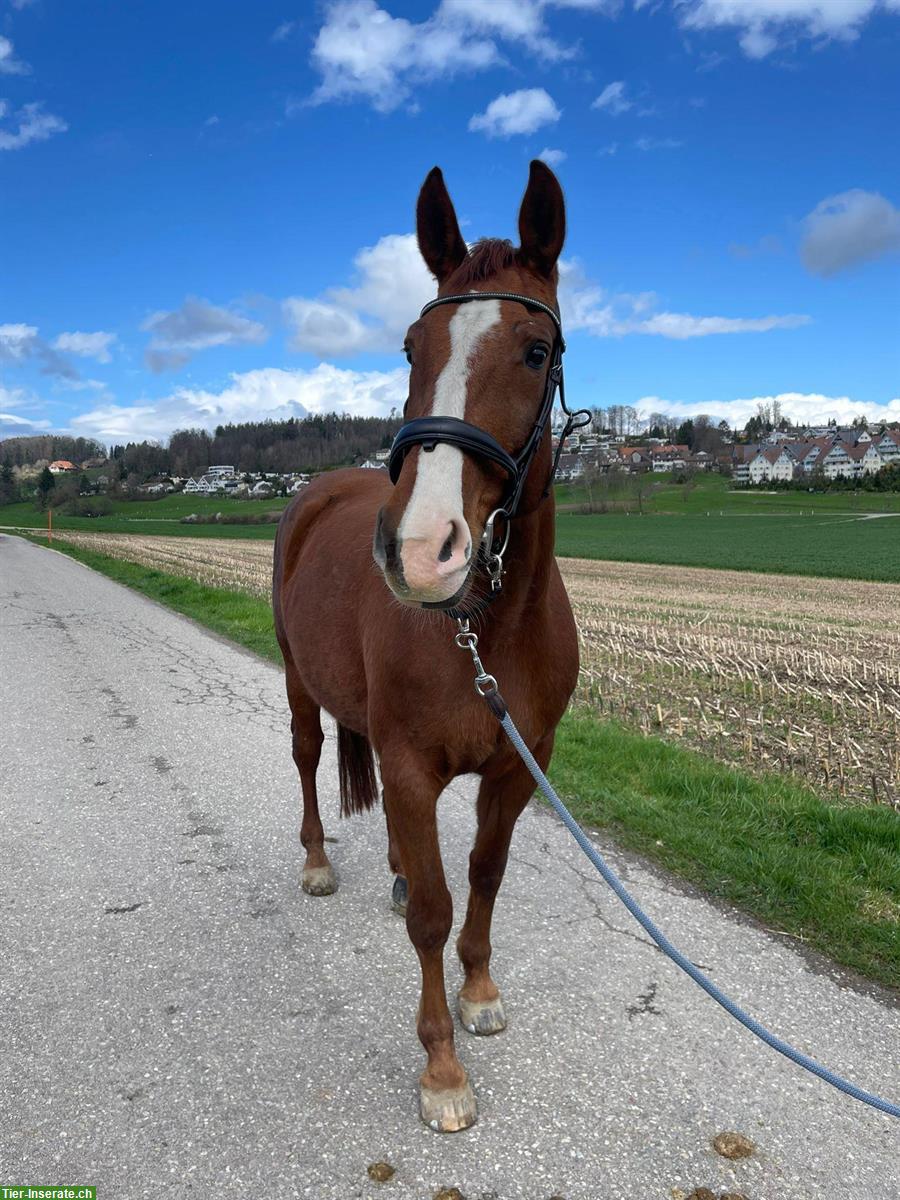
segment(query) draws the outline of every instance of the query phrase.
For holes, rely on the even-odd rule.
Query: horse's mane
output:
[[[449,279],[454,291],[463,289],[468,285],[486,280],[512,266],[515,261],[515,248],[509,240],[494,238],[483,238],[473,244],[467,256]]]

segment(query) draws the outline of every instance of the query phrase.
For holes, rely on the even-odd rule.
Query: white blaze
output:
[[[415,483],[398,530],[399,539],[427,538],[437,521],[444,524],[454,520],[464,525],[462,487],[463,451],[440,442],[430,453],[420,449]],[[465,419],[469,367],[481,339],[500,319],[500,302],[495,299],[461,304],[449,324],[451,348],[448,360],[436,381],[431,415]]]

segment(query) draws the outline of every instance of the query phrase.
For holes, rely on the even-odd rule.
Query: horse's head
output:
[[[558,323],[549,312],[511,300],[486,299],[430,306],[409,329],[404,347],[411,365],[409,397],[403,413],[409,422],[422,417],[449,418],[442,431],[460,432],[453,419],[475,427],[494,441],[494,454],[461,447],[439,435],[429,441],[424,425],[407,442],[405,457],[393,457],[394,491],[378,515],[373,554],[395,596],[412,605],[451,607],[465,596],[488,517],[508,499],[515,479],[501,463],[502,451],[515,460],[528,445],[549,390],[548,376],[562,343]],[[438,298],[492,292],[520,295],[556,311],[557,262],[565,235],[564,197],[555,176],[542,162],[534,160],[519,215],[520,248],[506,241],[484,240],[467,249],[441,171],[435,167],[424,182],[417,204],[417,238],[422,256],[439,283]],[[523,506],[535,503],[548,478],[550,460],[549,429],[540,428],[536,457],[524,483]]]

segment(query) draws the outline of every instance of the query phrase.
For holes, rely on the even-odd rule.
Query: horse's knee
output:
[[[504,876],[506,865],[506,857],[500,860],[495,856],[487,858],[483,858],[471,855],[469,869],[469,883],[474,891],[487,895],[494,895],[498,891]]]
[[[449,936],[452,924],[452,902],[450,894],[446,888],[425,895],[410,881],[406,915],[407,930],[412,943],[420,953],[428,953],[438,950],[442,950]]]

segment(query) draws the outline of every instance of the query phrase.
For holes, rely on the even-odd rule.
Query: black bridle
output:
[[[418,417],[403,425],[396,435],[391,448],[388,465],[391,481],[396,485],[406,456],[416,445],[430,453],[438,443],[453,445],[477,458],[491,462],[505,470],[510,480],[507,494],[492,516],[501,515],[509,519],[515,516],[530,466],[544,436],[558,388],[561,406],[568,419],[560,440],[543,494],[548,495],[566,438],[575,430],[589,423],[591,416],[586,410],[571,412],[565,402],[562,357],[565,347],[560,318],[555,310],[543,302],[519,294],[500,292],[473,292],[460,295],[440,297],[426,304],[421,311],[420,318],[437,306],[481,300],[513,301],[546,314],[553,320],[556,329],[543,398],[531,432],[518,454],[512,455],[488,432],[464,420],[447,416]]]

